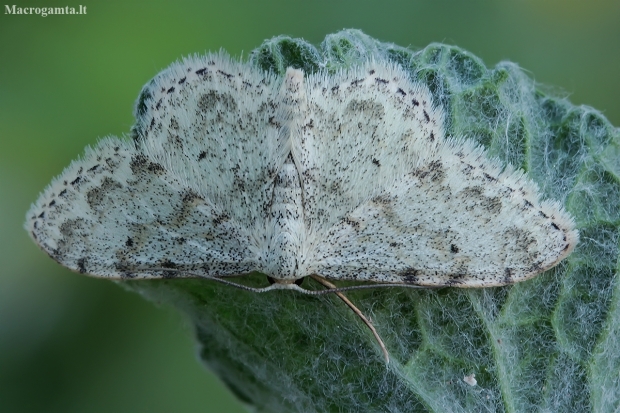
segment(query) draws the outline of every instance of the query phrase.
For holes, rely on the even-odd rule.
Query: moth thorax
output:
[[[270,229],[271,237],[265,255],[266,266],[265,271],[268,275],[277,280],[287,280],[299,278],[298,270],[302,239],[305,229],[303,217],[302,194],[299,175],[290,154],[276,177],[270,214]]]

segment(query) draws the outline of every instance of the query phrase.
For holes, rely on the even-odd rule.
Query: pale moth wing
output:
[[[259,256],[272,194],[274,178],[288,152],[285,136],[280,131],[287,122],[279,108],[278,96],[280,79],[220,54],[191,57],[166,69],[145,86],[137,103],[133,142],[114,138],[105,139],[69,166],[48,186],[28,212],[26,228],[41,248],[62,265],[82,273],[111,278],[147,278],[187,274],[221,277],[247,273],[260,268]],[[174,273],[153,268],[177,269]]]
[[[304,83],[306,99],[305,114],[293,152],[300,165],[305,197],[304,209],[309,236],[306,271],[326,278],[437,286],[483,287],[509,284],[527,279],[554,266],[572,251],[579,239],[572,218],[555,202],[540,201],[536,185],[518,171],[508,168],[503,172],[498,162],[487,157],[482,149],[468,142],[444,138],[442,109],[433,105],[430,93],[426,87],[410,82],[406,73],[397,66],[377,62],[331,76],[324,73],[308,76]]]
[[[519,172],[507,168],[467,141],[447,138],[443,129],[444,115],[425,86],[410,81],[406,72],[391,63],[373,62],[334,74],[323,72],[308,75],[292,68],[281,78],[219,54],[190,58],[169,67],[145,87],[137,103],[133,142],[106,138],[58,176],[29,211],[26,226],[34,240],[54,259],[73,270],[98,276],[117,278],[184,276],[222,277],[260,271],[280,282],[289,282],[312,274],[335,280],[358,280],[419,285],[472,287],[504,285],[527,279],[557,264],[572,251],[579,238],[572,219],[557,202],[541,201],[536,185]]]

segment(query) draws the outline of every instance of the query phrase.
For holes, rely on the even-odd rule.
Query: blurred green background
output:
[[[241,412],[244,408],[197,360],[191,329],[182,317],[169,308],[159,308],[107,281],[76,275],[54,263],[31,242],[22,226],[26,211],[42,189],[89,144],[106,135],[127,133],[133,122],[132,105],[141,88],[156,73],[181,56],[223,48],[233,55],[245,55],[265,39],[283,33],[318,44],[325,35],[346,28],[358,28],[377,39],[416,48],[435,42],[453,43],[474,53],[491,66],[506,58],[529,70],[535,79],[578,104],[586,104],[601,110],[616,125],[620,125],[620,4],[617,0],[421,1],[373,1],[351,0],[309,1],[181,1],[171,2],[103,1],[83,0],[88,14],[77,16],[23,16],[5,14],[4,4],[0,16],[0,412]],[[80,5],[76,3],[31,1],[14,3],[19,7]]]

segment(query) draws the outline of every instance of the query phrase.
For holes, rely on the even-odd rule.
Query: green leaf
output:
[[[457,47],[434,43],[419,52],[378,41],[352,29],[327,36],[318,49],[299,39],[279,37],[267,41],[249,57],[254,65],[281,73],[290,65],[311,72],[324,68],[335,70],[371,59],[390,59],[407,68],[412,78],[428,85],[436,101],[445,107],[448,134],[472,139],[487,147],[491,155],[523,169],[540,187],[544,196],[562,202],[577,221],[582,239],[573,254],[553,269],[529,281],[508,287],[466,290],[451,288],[432,290],[394,288],[352,291],[346,295],[372,320],[391,355],[388,366],[368,327],[334,295],[312,297],[285,290],[258,294],[199,279],[133,281],[122,284],[158,303],[170,303],[188,315],[195,327],[202,359],[242,401],[260,412],[315,412],[369,411],[404,412],[608,412],[620,410],[620,294],[617,274],[618,260],[620,187],[619,132],[599,112],[544,93],[516,64],[504,62],[489,70],[477,57]],[[267,285],[266,276],[255,274],[236,281],[255,286]],[[473,373],[478,383],[472,387],[462,379]],[[310,280],[305,280],[305,288],[322,288]]]

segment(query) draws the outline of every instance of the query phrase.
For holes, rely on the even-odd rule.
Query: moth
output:
[[[572,252],[579,238],[573,219],[556,200],[542,200],[536,185],[524,173],[489,157],[484,149],[462,138],[445,136],[443,109],[434,103],[428,87],[412,81],[406,71],[394,63],[378,60],[334,72],[305,73],[292,67],[280,76],[218,53],[186,58],[160,73],[143,88],[135,108],[136,121],[129,140],[110,137],[102,140],[55,178],[28,212],[25,227],[35,242],[58,263],[84,274],[115,279],[202,277],[227,282],[224,278],[256,272],[266,274],[274,284],[258,291],[286,288],[315,294],[296,285],[309,275],[340,295],[372,329],[387,356],[387,351],[369,321],[328,280],[368,281],[378,285],[477,287],[501,286],[526,280],[554,266]]]

